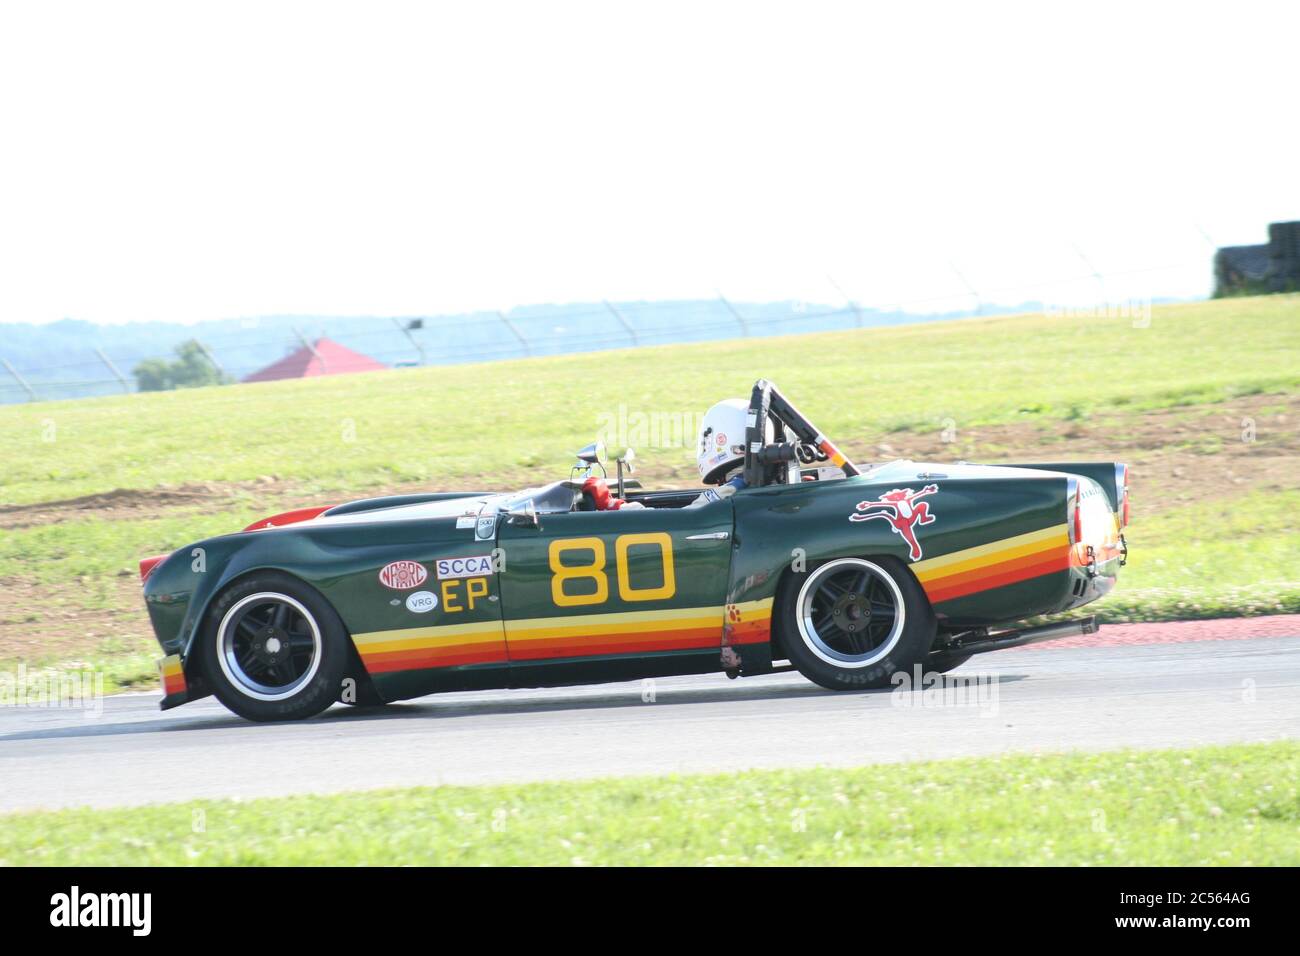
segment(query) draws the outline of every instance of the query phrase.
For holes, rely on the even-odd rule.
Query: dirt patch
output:
[[[146,648],[153,640],[142,598],[139,577],[133,575],[114,578],[105,607],[88,608],[65,593],[75,589],[69,586],[52,587],[21,578],[10,578],[0,583],[5,595],[5,609],[0,619],[0,660],[89,660],[111,653]]]
[[[851,459],[861,462],[878,462],[900,457],[941,462],[967,460],[978,462],[1021,461],[1117,460],[1129,464],[1131,493],[1136,513],[1152,514],[1204,500],[1242,494],[1256,490],[1300,488],[1300,434],[1294,424],[1300,420],[1300,397],[1277,394],[1249,396],[1227,402],[1134,413],[1110,413],[1076,421],[1020,423],[963,428],[957,423],[948,431],[894,433],[876,443],[846,443]]]
[[[0,529],[11,530],[91,517],[107,520],[133,519],[173,508],[229,502],[237,496],[252,493],[276,497],[286,494],[291,486],[277,479],[269,477],[258,481],[233,484],[207,483],[191,483],[174,488],[163,486],[152,489],[120,489],[74,498],[19,505],[0,505]]]
[[[1037,421],[965,428],[959,421],[947,430],[897,432],[857,441],[839,435],[843,449],[861,466],[901,458],[939,462],[1114,460],[1128,462],[1134,505],[1149,513],[1247,490],[1300,487],[1300,397],[1287,394],[1252,395],[1226,402],[1141,412],[1113,412],[1075,421]],[[0,531],[92,517],[104,520],[138,519],[143,515],[190,507],[230,507],[239,499],[260,501],[266,514],[290,508],[337,504],[356,498],[439,490],[423,482],[383,485],[355,491],[303,492],[297,484],[270,475],[236,483],[196,483],[145,490],[123,489],[83,497],[22,505],[0,505]],[[694,463],[675,453],[671,463],[655,459],[655,450],[645,448],[635,476],[647,487],[693,487],[699,483]],[[549,471],[543,466],[511,483],[497,470],[483,481],[487,489],[508,490],[564,472],[563,461]],[[472,485],[474,481],[455,481],[457,488]]]

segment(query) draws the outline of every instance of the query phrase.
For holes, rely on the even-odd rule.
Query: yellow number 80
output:
[[[669,599],[675,594],[675,574],[671,536],[663,532],[620,535],[615,540],[615,550],[619,595],[624,602],[638,602]],[[552,572],[551,591],[554,605],[568,607],[605,603],[609,595],[609,585],[606,570],[606,547],[599,536],[552,540],[548,551],[550,568]],[[660,550],[663,581],[658,587],[634,588],[631,583],[628,556],[629,549],[637,544],[657,546]],[[595,581],[595,592],[588,594],[570,594],[565,589],[565,581],[588,579]],[[590,563],[566,566],[561,560],[563,553],[574,550],[589,551],[592,556]]]
[[[551,588],[553,602],[558,606],[577,606],[604,603],[608,598],[608,579],[604,569],[606,561],[606,551],[604,541],[598,537],[569,538],[551,541],[549,548],[549,565],[553,573]],[[567,594],[563,586],[566,580],[594,579],[596,583],[595,592],[590,594]],[[592,552],[592,561],[588,564],[567,566],[561,563],[561,554],[572,550],[583,550]]]

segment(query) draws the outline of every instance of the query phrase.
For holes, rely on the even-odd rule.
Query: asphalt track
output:
[[[410,785],[466,784],[773,767],[873,764],[996,753],[1171,747],[1300,737],[1300,625],[1281,635],[1167,641],[1016,649],[975,658],[952,676],[985,680],[938,703],[936,694],[831,693],[791,673],[730,681],[721,675],[656,680],[651,694],[641,683],[435,696],[364,712],[338,705],[314,721],[259,726],[234,718],[211,698],[160,714],[155,693],[109,697],[97,718],[68,708],[0,707],[0,811],[44,807],[129,805],[174,800],[318,793]]]

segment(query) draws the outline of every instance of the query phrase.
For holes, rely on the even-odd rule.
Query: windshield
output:
[[[499,510],[505,511],[518,506],[522,506],[531,499],[538,514],[568,513],[573,510],[576,491],[574,484],[568,481],[559,481],[545,485],[526,489],[507,497],[503,501],[495,503]]]

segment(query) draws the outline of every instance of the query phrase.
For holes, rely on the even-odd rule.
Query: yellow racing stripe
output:
[[[1017,557],[1068,542],[1067,524],[1057,525],[917,562],[910,568],[921,582],[978,568],[982,566]]]

